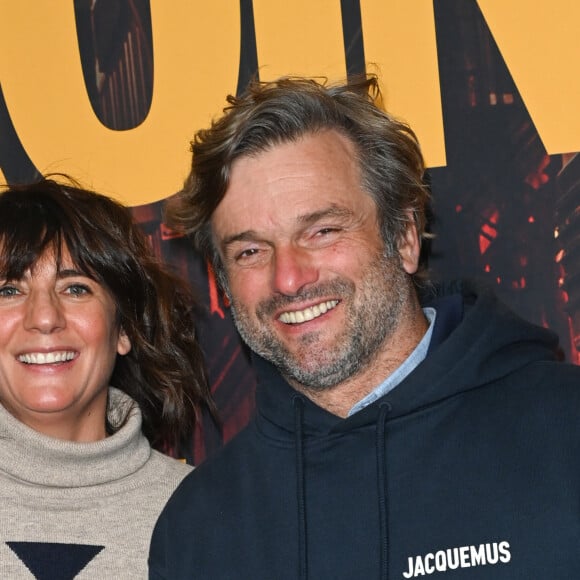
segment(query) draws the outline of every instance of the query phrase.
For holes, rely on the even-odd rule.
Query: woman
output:
[[[181,437],[190,433],[203,408],[215,413],[204,376],[200,349],[195,339],[191,316],[192,300],[184,285],[160,266],[127,208],[104,196],[47,178],[33,185],[9,188],[0,195],[0,550],[0,579],[145,578],[147,553],[153,525],[166,500],[191,467],[151,449],[179,445]]]

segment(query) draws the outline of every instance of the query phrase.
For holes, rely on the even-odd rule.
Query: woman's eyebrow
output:
[[[58,271],[57,276],[59,279],[63,279],[73,277],[84,277],[89,278],[91,277],[87,274],[83,272],[73,269],[67,268],[69,269],[63,269]]]

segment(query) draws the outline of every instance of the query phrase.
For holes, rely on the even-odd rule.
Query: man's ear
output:
[[[420,250],[420,242],[412,211],[407,209],[407,217],[408,217],[406,229],[404,233],[401,237],[398,244],[398,250],[400,257],[402,267],[410,275],[416,273],[419,264]]]
[[[122,326],[119,331],[118,339],[117,344],[117,353],[122,356],[128,354],[130,351],[132,346],[129,338]]]

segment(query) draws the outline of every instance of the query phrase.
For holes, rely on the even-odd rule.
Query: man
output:
[[[557,340],[551,332],[517,318],[488,291],[465,282],[432,292],[418,270],[428,194],[423,181],[424,163],[413,131],[376,107],[377,82],[372,78],[345,86],[326,86],[301,78],[254,85],[242,99],[231,98],[223,117],[195,136],[191,172],[172,219],[211,260],[229,300],[238,330],[252,350],[259,379],[255,420],[219,453],[189,475],[168,504],[154,531],[150,556],[151,579],[329,579],[412,578],[428,575],[458,579],[580,579],[580,368],[557,362]],[[431,297],[430,303],[420,303],[417,287]]]

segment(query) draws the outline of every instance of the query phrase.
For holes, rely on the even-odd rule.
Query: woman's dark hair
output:
[[[6,280],[19,280],[47,250],[54,250],[58,268],[64,251],[68,251],[76,269],[99,283],[109,291],[116,305],[118,323],[131,341],[131,350],[126,356],[118,356],[110,383],[132,397],[140,406],[143,417],[143,432],[153,446],[165,450],[175,449],[190,436],[205,407],[215,419],[217,414],[210,396],[201,349],[196,338],[193,315],[196,304],[187,284],[164,267],[155,256],[145,235],[133,220],[130,210],[109,197],[82,188],[67,176],[50,176],[32,184],[7,186],[0,194],[0,276]],[[119,427],[107,424],[108,431]]]

